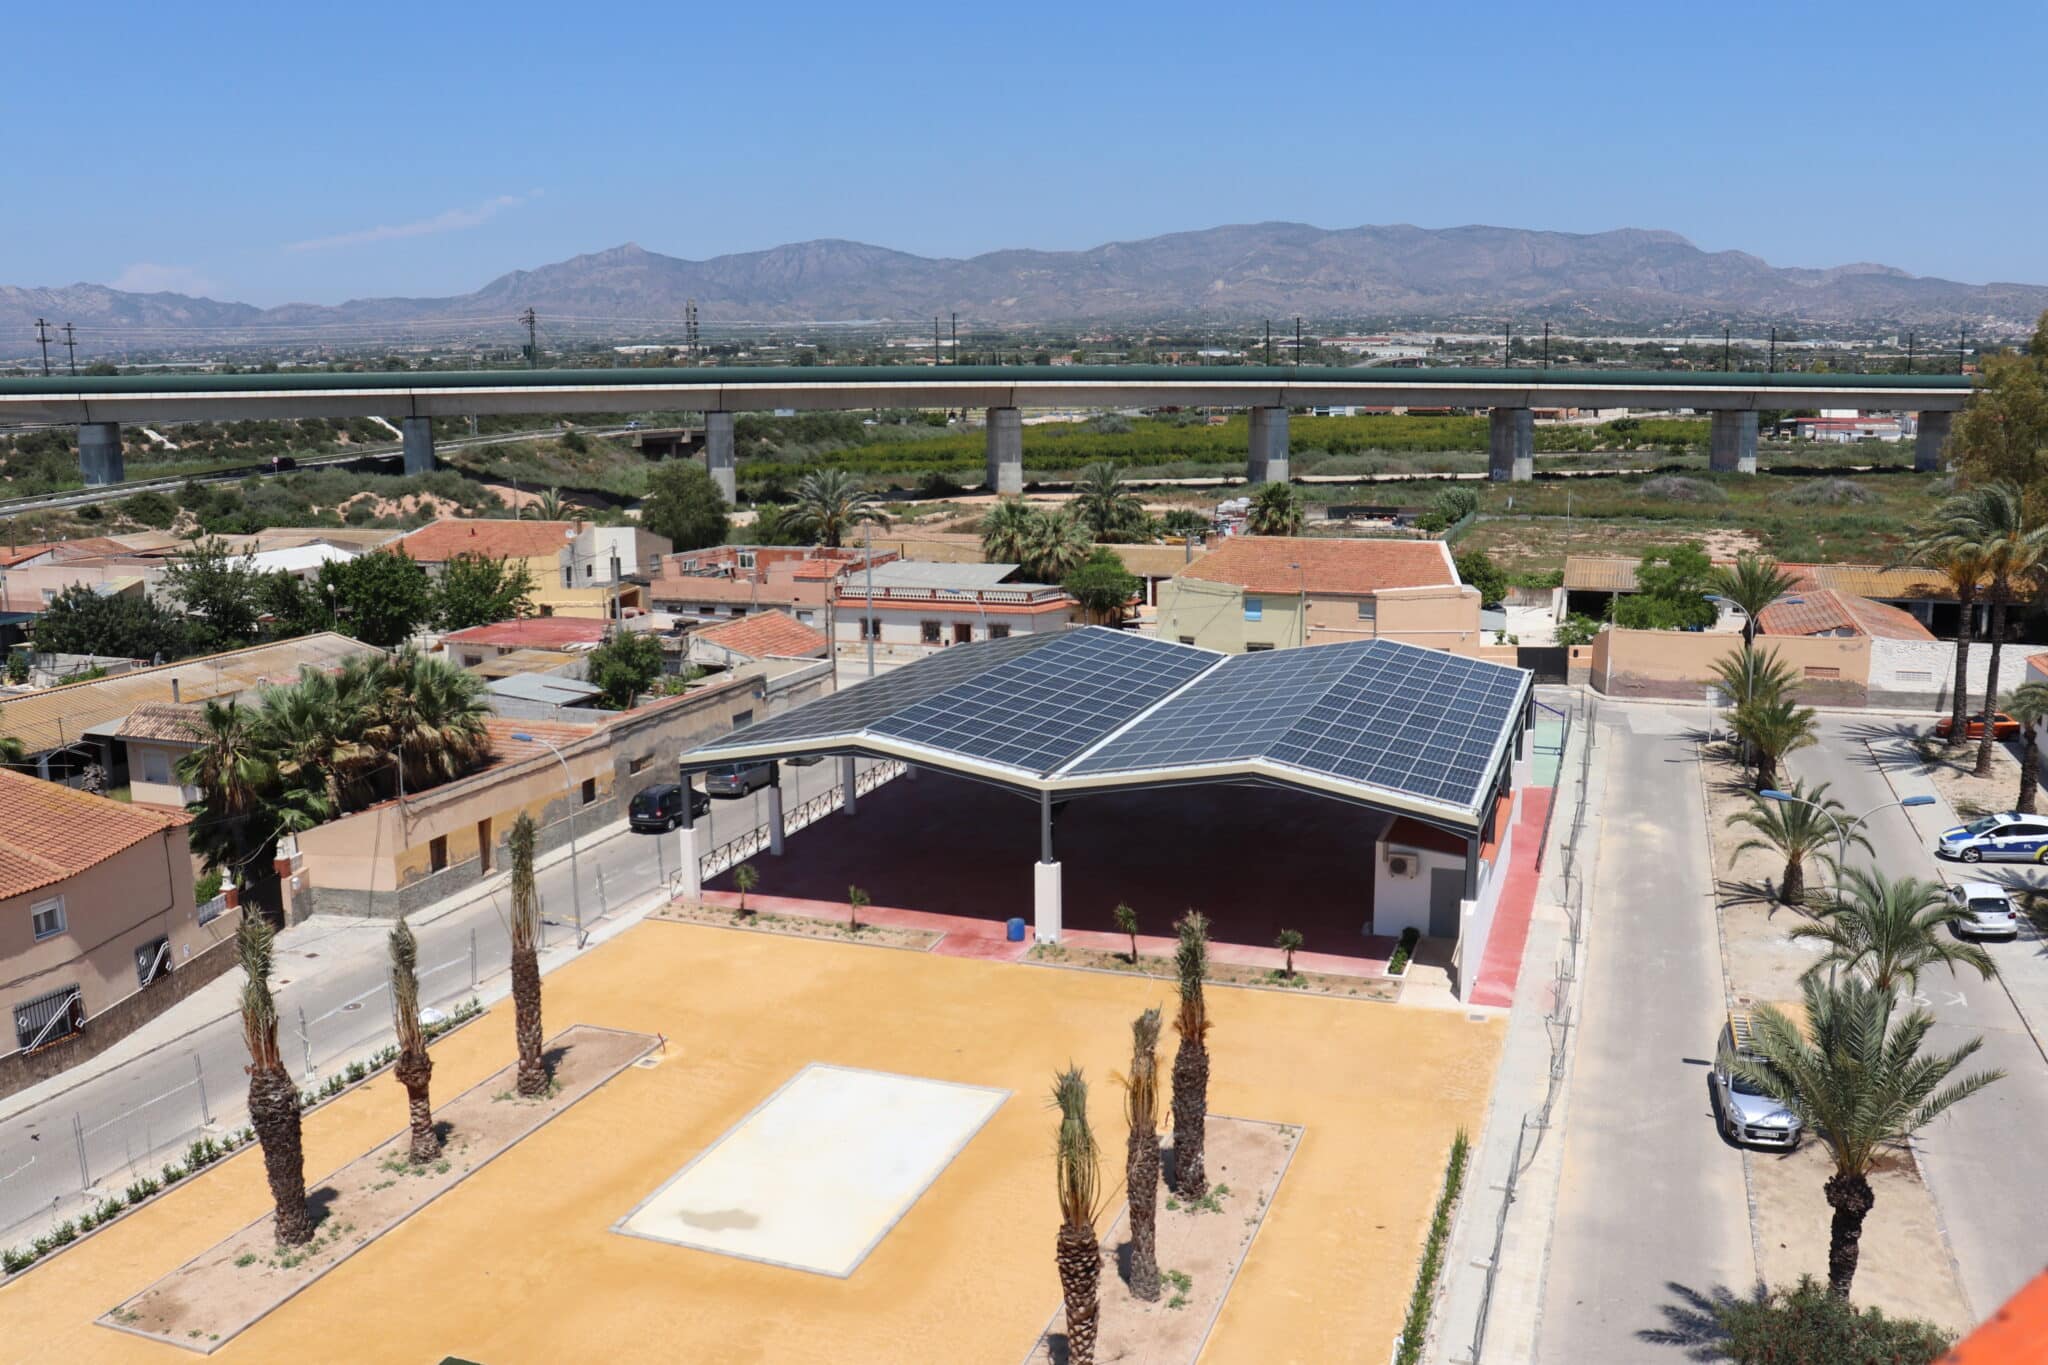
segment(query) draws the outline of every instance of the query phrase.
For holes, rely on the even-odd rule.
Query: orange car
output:
[[[2018,722],[2005,713],[1995,713],[1993,719],[1993,736],[1997,741],[2017,737],[2021,728]],[[1966,724],[1966,737],[1973,740],[1982,738],[1984,718],[1981,712],[1968,717]],[[1947,738],[1952,730],[1952,719],[1944,716],[1936,725],[1934,733],[1937,737]]]

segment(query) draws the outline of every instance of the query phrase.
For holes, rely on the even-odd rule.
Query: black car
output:
[[[681,784],[654,784],[643,789],[633,797],[629,809],[629,827],[636,832],[660,833],[676,829],[682,822],[682,802],[685,789]],[[692,788],[688,790],[692,819],[707,814],[710,808],[710,798],[703,792]]]

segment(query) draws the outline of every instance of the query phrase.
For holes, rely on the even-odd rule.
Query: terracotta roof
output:
[[[63,551],[66,559],[82,557],[113,556],[126,556],[134,553],[133,547],[119,540],[106,537],[84,537],[66,541],[44,542],[0,552],[0,567],[10,567],[43,554]]]
[[[1431,540],[1373,539],[1340,539],[1244,536],[1231,538],[1181,570],[1181,576],[1239,585],[1249,591],[1284,594],[1312,593],[1366,595],[1381,589],[1449,585],[1458,583],[1444,544]]]
[[[604,725],[580,725],[557,722],[489,717],[483,723],[492,745],[492,759],[489,768],[518,763],[534,757],[552,757],[545,739],[563,750],[597,733]],[[514,739],[515,733],[530,736],[525,740]]]
[[[189,823],[189,816],[160,808],[133,806],[0,768],[0,900],[23,895],[75,876],[151,836]]]
[[[398,548],[420,563],[440,563],[466,553],[495,558],[527,558],[557,554],[568,545],[567,533],[576,530],[581,523],[562,521],[480,520],[444,518],[414,531],[396,543]]]
[[[1758,625],[1763,634],[1781,636],[1818,636],[1842,632],[1896,640],[1931,640],[1935,638],[1916,618],[1902,609],[1857,596],[1824,589],[1812,589],[1773,604],[1758,615]]]
[[[454,632],[444,637],[444,643],[488,645],[503,648],[561,649],[572,645],[594,645],[602,642],[610,624],[602,619],[555,616],[520,618]]]
[[[1941,1358],[1940,1365],[2030,1365],[2048,1358],[2048,1272],[2033,1278],[1978,1328]]]
[[[827,636],[780,611],[769,611],[752,615],[697,632],[695,637],[755,659],[773,656],[808,657],[822,655],[828,646]]]
[[[195,745],[201,740],[196,728],[202,723],[203,707],[196,705],[165,703],[147,703],[134,709],[114,733],[119,738]]]

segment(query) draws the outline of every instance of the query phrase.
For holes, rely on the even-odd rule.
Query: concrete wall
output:
[[[185,745],[159,744],[133,739],[125,741],[131,800],[137,803],[181,808],[199,800],[198,788],[178,783],[175,765],[192,749]]]
[[[1591,671],[1592,686],[1609,695],[1713,700],[1713,664],[1741,648],[1741,636],[1735,633],[1628,630],[1609,628],[1595,638]],[[1801,676],[1795,695],[1807,704],[1863,705],[1869,683],[1872,641],[1866,638],[1761,637],[1758,647],[1775,652]]]
[[[965,625],[974,640],[987,639],[989,628],[1006,626],[1011,635],[1064,631],[1072,623],[1076,611],[1068,603],[1055,610],[1027,612],[987,608],[984,613],[965,603],[892,603],[879,598],[871,614],[880,621],[879,641],[883,646],[902,648],[942,648],[955,642],[955,628]],[[844,648],[858,648],[862,643],[859,600],[840,604],[833,622],[837,643]],[[923,623],[929,619],[940,622],[940,639],[936,647],[924,640]]]
[[[1877,706],[1945,711],[1950,708],[1955,666],[1954,641],[1906,641],[1879,639],[1872,641],[1868,686],[1869,704]],[[1998,687],[2001,697],[2038,676],[2027,668],[2026,659],[2048,653],[2048,647],[2006,644],[2001,651]],[[1969,704],[1980,706],[1988,678],[1991,651],[1987,642],[1971,643],[1968,660]]]

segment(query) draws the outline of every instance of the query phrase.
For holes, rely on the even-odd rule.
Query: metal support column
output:
[[[854,756],[848,755],[841,758],[842,803],[841,809],[849,816],[857,815],[856,760]]]
[[[782,786],[780,780],[781,768],[779,762],[771,770],[770,784],[767,788],[767,819],[769,834],[769,855],[778,857],[784,854],[785,823]]]
[[[1061,865],[1054,858],[1053,823],[1053,805],[1050,793],[1040,793],[1041,858],[1034,866],[1034,933],[1037,941],[1043,943],[1059,942],[1062,930],[1062,896]]]

